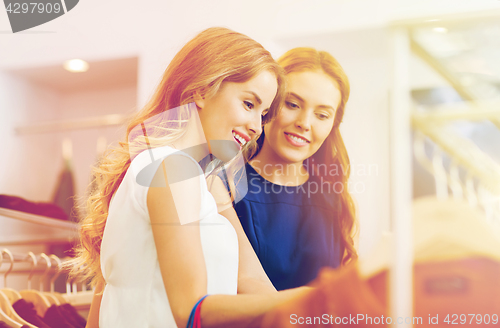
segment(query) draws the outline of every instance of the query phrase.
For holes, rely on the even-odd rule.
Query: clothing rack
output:
[[[443,123],[459,119],[474,120],[489,119],[498,127],[500,122],[498,104],[486,104],[477,102],[474,95],[463,85],[437,60],[420,46],[413,36],[413,27],[429,26],[429,22],[438,20],[442,23],[475,22],[498,19],[500,11],[489,10],[469,13],[422,17],[391,22],[392,76],[390,106],[391,162],[391,210],[392,228],[394,239],[389,285],[390,313],[392,317],[411,317],[413,305],[413,262],[411,205],[412,201],[411,144],[411,127],[424,133],[466,168],[476,173],[482,181],[488,181],[481,172],[485,172],[484,166],[479,167],[480,163],[474,163],[473,158],[465,158],[459,149],[462,145],[440,131]],[[409,77],[410,56],[412,52],[422,59],[449,83],[468,104],[469,110],[457,110],[445,112],[451,106],[443,106],[442,110],[431,113],[412,112]],[[487,163],[488,170],[495,173],[495,181],[498,187],[498,164]],[[397,324],[397,327],[411,328],[412,324]]]
[[[23,126],[19,126],[15,128],[16,134],[21,135],[44,133],[51,133],[72,130],[95,128],[102,127],[119,126],[128,121],[129,115],[113,114],[112,115],[108,115],[97,117],[86,118],[61,121],[56,121],[39,123]]]
[[[54,255],[48,255],[44,253],[36,254],[30,252],[26,253],[12,252],[5,248],[0,249],[1,254],[0,257],[0,276],[3,276],[3,288],[9,287],[6,281],[9,274],[28,274],[28,281],[33,275],[41,276],[41,278],[50,278],[51,283],[57,279],[62,272],[64,262],[70,258],[61,259]],[[92,291],[88,290],[85,283],[82,284],[79,292],[77,284],[73,279],[67,281],[65,298],[73,305],[90,305],[93,293]],[[53,293],[53,286],[50,288]]]
[[[1,273],[3,277],[3,288],[0,288],[0,320],[10,327],[19,327],[24,324],[30,327],[37,327],[41,325],[52,327],[59,327],[61,322],[72,322],[71,326],[80,327],[85,326],[85,318],[89,309],[93,295],[93,291],[88,291],[84,282],[79,292],[77,284],[67,280],[65,293],[54,292],[55,281],[63,271],[62,261],[56,256],[43,253],[36,255],[32,252],[26,253],[11,252],[4,247],[0,254]],[[27,274],[27,289],[17,290],[11,288],[7,282],[7,276],[13,274]],[[39,276],[39,285],[38,290],[31,285],[33,276]],[[83,317],[75,312],[84,312]],[[25,269],[26,265],[31,265],[29,270]],[[6,261],[11,266],[5,266]],[[29,309],[33,307],[36,313]]]
[[[55,219],[14,210],[4,208],[0,208],[0,226],[5,227],[0,230],[0,246],[17,245],[43,244],[56,243],[64,243],[72,241],[78,238],[78,224],[72,222]],[[10,231],[11,226],[12,220],[18,221],[15,228],[15,232]]]

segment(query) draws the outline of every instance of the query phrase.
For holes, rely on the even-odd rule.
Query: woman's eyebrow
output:
[[[320,108],[330,110],[333,112],[335,112],[335,110],[332,106],[328,105],[320,105],[316,107]]]
[[[255,92],[251,91],[243,91],[250,94],[254,96],[259,105],[262,104],[262,100],[260,98]]]
[[[290,91],[289,95],[295,98],[299,101],[303,103],[306,101],[301,97],[295,93],[291,92]],[[318,105],[317,108],[329,109],[330,110],[334,112],[335,112],[335,108],[329,105]]]
[[[305,100],[298,95],[292,92],[290,92],[289,95],[295,98],[301,102],[305,102]]]

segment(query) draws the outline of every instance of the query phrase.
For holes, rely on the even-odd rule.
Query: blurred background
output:
[[[203,29],[213,26],[224,26],[246,34],[260,42],[277,58],[287,50],[297,46],[310,46],[330,52],[343,66],[351,82],[351,94],[341,128],[351,160],[353,194],[359,210],[360,232],[359,254],[366,256],[376,247],[385,232],[394,231],[398,213],[410,213],[411,198],[433,195],[442,199],[453,197],[467,201],[492,220],[498,220],[500,209],[499,201],[500,119],[498,115],[500,96],[500,0],[459,1],[437,0],[328,0],[180,1],[84,0],[68,13],[50,22],[12,35],[6,11],[0,8],[0,194],[16,196],[35,202],[55,202],[65,209],[69,219],[60,223],[37,224],[38,217],[23,217],[11,212],[0,212],[0,246],[16,252],[56,252],[75,236],[74,218],[80,212],[70,213],[71,204],[64,203],[69,193],[78,196],[80,206],[90,181],[90,168],[106,147],[124,138],[124,129],[119,125],[127,115],[141,108],[152,93],[169,61],[186,42]],[[11,277],[11,288],[22,288],[27,278]],[[65,68],[64,64],[73,59],[84,60]]]

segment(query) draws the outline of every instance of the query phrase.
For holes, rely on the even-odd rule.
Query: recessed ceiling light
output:
[[[80,59],[71,59],[73,60],[69,60],[65,61],[63,65],[66,70],[72,72],[86,72],[89,68],[89,64],[86,62]]]
[[[432,29],[436,32],[441,33],[447,33],[448,31],[448,29],[444,27],[435,27]]]

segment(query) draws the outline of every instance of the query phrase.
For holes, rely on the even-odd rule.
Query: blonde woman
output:
[[[265,122],[275,117],[284,95],[282,70],[262,46],[244,35],[222,28],[212,28],[202,32],[184,46],[169,65],[152,99],[129,124],[126,139],[119,148],[110,152],[95,170],[97,188],[88,201],[88,213],[81,225],[81,245],[73,265],[75,271],[83,265],[85,274],[96,288],[87,326],[92,327],[185,327],[194,312],[206,327],[257,327],[263,314],[279,302],[302,293],[303,288],[277,294],[269,281],[248,243],[237,240],[245,234],[238,225],[234,226],[217,212],[216,202],[209,192],[199,162],[211,154],[229,161],[234,153],[262,132],[262,116]],[[256,290],[269,294],[264,296],[235,294]],[[195,304],[206,294],[201,310],[193,311]]]

